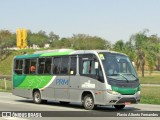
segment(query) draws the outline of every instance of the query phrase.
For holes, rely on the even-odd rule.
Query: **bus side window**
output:
[[[99,65],[98,71],[98,75],[96,76],[98,76],[98,80],[102,82],[104,82],[104,78],[101,66]]]
[[[96,75],[95,64],[94,60],[87,60],[83,61],[82,69],[83,67],[82,72],[82,74],[85,74],[88,75],[86,74],[90,75],[88,74],[92,75]]]
[[[83,67],[82,74],[89,74],[90,68],[90,61],[83,61]]]
[[[24,72],[25,74],[29,74],[30,61],[30,59],[26,59],[25,62],[25,68]]]
[[[62,57],[61,66],[61,74],[67,75],[68,73],[68,69],[69,65],[68,67],[69,63],[69,57]]]
[[[45,69],[44,73],[47,74],[51,74],[51,66],[52,58],[46,58],[45,63]]]
[[[38,65],[39,65],[38,68],[38,74],[43,74],[44,73],[45,65],[45,58],[41,58],[37,61],[39,62]]]
[[[53,74],[60,74],[61,68],[61,57],[57,57],[56,59],[56,56],[53,60]]]
[[[91,63],[91,67],[90,65],[91,72],[89,72],[93,75],[96,75],[95,65],[95,61],[92,60]]]
[[[39,59],[38,68],[38,74],[51,74],[51,63],[52,59],[50,58],[41,58]]]
[[[70,75],[76,75],[77,65],[77,58],[75,57],[69,57],[71,58],[70,61]]]
[[[36,72],[36,59],[32,59],[30,60],[30,64],[29,73],[31,74],[35,74]]]
[[[15,65],[14,69],[15,73],[20,74],[24,73],[23,72],[23,60],[15,60]]]
[[[25,62],[25,69],[24,73],[27,74],[35,74],[37,69],[36,66],[37,62],[36,61],[38,60],[34,59],[26,59]]]

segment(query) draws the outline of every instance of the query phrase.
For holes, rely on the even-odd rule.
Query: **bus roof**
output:
[[[125,55],[125,54],[113,51],[105,50],[80,50],[66,49],[59,49],[57,50],[50,50],[38,51],[32,54],[28,54],[20,55],[15,57],[16,59],[29,58],[45,57],[53,56],[57,56],[70,55],[83,54],[92,53],[94,54],[102,52],[115,53],[121,54]]]

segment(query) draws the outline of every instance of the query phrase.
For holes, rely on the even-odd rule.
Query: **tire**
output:
[[[120,110],[121,110],[126,106],[124,105],[114,105],[115,109]]]
[[[39,91],[34,91],[33,96],[33,102],[37,104],[43,103],[42,102],[41,95]]]
[[[84,98],[82,102],[82,104],[86,110],[93,110],[95,108],[93,96],[91,94],[87,94]]]

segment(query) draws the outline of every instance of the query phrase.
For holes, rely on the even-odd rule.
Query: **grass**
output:
[[[11,92],[11,90],[8,90],[0,89],[0,92]]]
[[[160,84],[160,75],[155,75],[153,76],[152,74],[151,76],[139,77],[140,83],[143,84]]]
[[[139,79],[141,84],[160,84],[160,71],[153,71],[151,75],[149,72],[150,71],[145,71],[145,73],[144,77],[141,77],[141,75],[139,71],[138,72]]]
[[[11,90],[11,81],[5,80],[0,79],[0,92],[10,92]],[[6,89],[5,86],[5,81],[6,83]]]
[[[158,86],[142,86],[141,89],[141,103],[148,104],[160,104],[160,93],[159,95],[160,91],[160,87]]]

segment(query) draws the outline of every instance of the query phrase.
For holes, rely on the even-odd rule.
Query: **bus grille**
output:
[[[122,103],[128,102],[132,103],[136,103],[137,102],[135,98],[124,98],[120,99],[117,103],[117,104]]]

